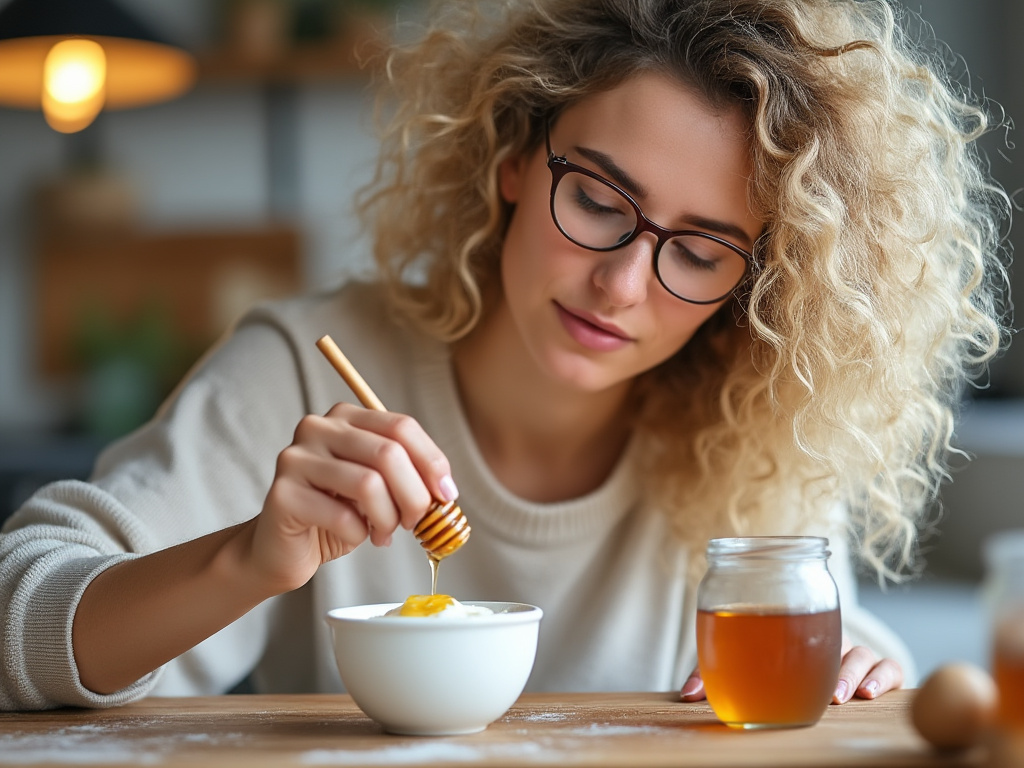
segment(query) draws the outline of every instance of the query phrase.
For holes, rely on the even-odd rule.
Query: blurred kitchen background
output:
[[[352,193],[370,177],[375,154],[368,70],[360,63],[390,37],[409,34],[422,14],[424,0],[101,0],[116,4],[148,33],[180,46],[194,57],[197,78],[179,96],[143,107],[103,110],[87,128],[70,134],[51,129],[41,110],[0,106],[0,521],[44,481],[86,476],[100,447],[145,420],[195,358],[254,301],[307,289],[326,289],[369,266],[351,210]],[[944,660],[965,659],[987,666],[983,544],[993,533],[1024,527],[1024,344],[1017,343],[993,366],[988,388],[973,392],[957,431],[960,444],[975,460],[960,462],[943,496],[938,533],[927,541],[927,572],[912,584],[881,589],[865,579],[861,598],[909,641],[922,675]],[[1024,113],[1024,4],[1019,0],[920,0],[908,3],[949,47],[949,67],[972,90],[992,100],[997,119],[1022,120]],[[995,176],[1011,195],[1024,186],[1024,166],[1014,130],[998,130],[982,140]],[[22,76],[0,55],[0,93]],[[1016,295],[1024,295],[1024,269],[1014,275]],[[70,0],[80,13],[95,0]],[[0,0],[0,25],[5,8],[20,0]],[[1019,225],[1010,237],[1023,250]]]

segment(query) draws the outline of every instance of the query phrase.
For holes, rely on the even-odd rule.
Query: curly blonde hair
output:
[[[499,254],[510,211],[498,193],[498,166],[505,158],[538,148],[545,123],[571,104],[647,71],[666,73],[692,86],[713,106],[738,105],[748,117],[753,168],[749,196],[768,221],[754,252],[758,269],[679,353],[636,382],[641,404],[638,420],[650,502],[666,512],[697,563],[707,538],[820,528],[840,501],[862,557],[882,576],[897,578],[914,567],[919,530],[947,472],[954,416],[963,385],[979,373],[1005,342],[1007,197],[988,175],[974,142],[989,127],[985,107],[952,86],[937,56],[909,39],[895,4],[883,0],[519,0],[494,5],[452,0],[436,7],[435,21],[417,43],[390,51],[381,105],[388,118],[378,174],[360,204],[374,235],[376,260],[399,314],[444,340],[455,341],[474,329],[498,284]]]

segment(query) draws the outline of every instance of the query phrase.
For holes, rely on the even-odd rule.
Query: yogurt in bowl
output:
[[[335,657],[344,686],[361,710],[391,733],[414,735],[451,735],[478,732],[502,716],[522,693],[535,661],[542,610],[524,603],[477,601],[458,602],[447,596],[414,596],[403,603],[378,604],[338,608],[328,612],[325,618],[331,630]],[[452,602],[439,600],[430,605],[426,598],[446,598]]]

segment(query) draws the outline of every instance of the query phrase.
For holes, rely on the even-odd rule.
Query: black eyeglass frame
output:
[[[550,195],[550,210],[553,221],[561,234],[574,244],[594,252],[607,252],[619,249],[633,242],[641,233],[648,232],[654,234],[657,239],[652,258],[654,272],[660,284],[672,295],[685,302],[698,305],[706,305],[721,302],[734,293],[749,277],[755,263],[753,254],[720,237],[698,230],[670,230],[660,226],[646,217],[639,205],[627,192],[611,181],[588,169],[568,161],[565,155],[555,155],[551,148],[550,137],[550,123],[545,123],[545,142],[547,153],[547,165],[552,175]],[[617,192],[632,206],[636,215],[636,225],[630,235],[615,244],[605,247],[592,246],[576,240],[562,227],[555,212],[555,193],[560,180],[570,172],[580,173],[605,185]],[[708,239],[725,246],[742,257],[745,262],[744,272],[730,290],[717,298],[706,300],[697,300],[685,297],[670,288],[662,278],[659,267],[659,259],[662,247],[668,240],[680,236],[696,236]]]

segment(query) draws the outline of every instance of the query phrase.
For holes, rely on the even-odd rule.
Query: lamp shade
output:
[[[64,51],[63,59],[54,48],[57,44],[70,39],[91,41],[103,49],[98,58],[103,62],[90,65],[99,79],[93,90],[79,99],[90,108],[121,109],[155,103],[179,96],[192,86],[197,76],[197,64],[191,55],[166,41],[112,0],[11,0],[0,11],[0,105],[25,109],[47,108],[62,97],[59,92],[62,83],[65,91],[88,88],[86,66],[65,66],[62,80],[55,68],[78,52],[96,51],[87,44]]]

